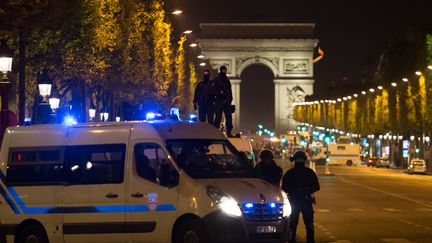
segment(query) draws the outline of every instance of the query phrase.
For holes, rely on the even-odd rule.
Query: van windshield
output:
[[[189,175],[194,178],[237,178],[252,177],[251,168],[250,163],[241,157],[238,151],[236,151],[232,145],[224,140],[198,139],[183,139],[181,140],[168,140],[167,143],[168,148],[177,162],[178,166],[184,170]]]

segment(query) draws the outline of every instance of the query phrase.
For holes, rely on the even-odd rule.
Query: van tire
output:
[[[347,160],[346,162],[347,166],[353,166],[353,161],[351,160]]]
[[[188,220],[184,222],[180,225],[175,233],[174,242],[175,243],[208,243],[209,241],[209,237],[205,226],[202,220],[196,219],[191,219],[193,220]]]
[[[31,224],[27,226],[24,229],[17,233],[16,237],[17,237],[15,242],[18,243],[48,243],[48,240],[44,229],[40,226],[36,224]]]

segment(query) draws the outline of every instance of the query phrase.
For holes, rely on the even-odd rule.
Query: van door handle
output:
[[[107,196],[105,197],[110,198],[117,198],[118,196],[118,195],[111,192],[105,195]]]
[[[130,195],[133,197],[138,198],[142,198],[144,195],[141,193],[137,192],[133,194]]]

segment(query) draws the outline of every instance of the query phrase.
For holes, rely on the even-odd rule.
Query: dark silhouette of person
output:
[[[200,122],[206,122],[206,121],[211,124],[215,123],[214,122],[214,117],[213,98],[209,93],[210,87],[209,89],[210,82],[211,84],[210,77],[210,71],[208,70],[204,70],[203,75],[203,80],[199,82],[196,86],[194,94],[194,98],[193,102],[194,106],[194,110],[198,110],[198,117]]]
[[[213,95],[215,100],[214,102],[215,118],[214,125],[215,123],[216,128],[220,129],[220,124],[222,120],[222,113],[225,117],[225,125],[227,132],[227,137],[233,137],[232,132],[233,127],[232,120],[232,111],[231,104],[233,99],[230,81],[227,76],[227,69],[225,66],[221,66],[220,71],[218,75],[214,81]]]
[[[274,160],[274,155],[272,151],[268,150],[263,150],[260,154],[260,158],[261,160],[254,169],[254,176],[258,178],[260,178],[266,181],[275,186],[280,187],[280,183],[283,173],[283,172],[282,168],[277,165]]]
[[[137,172],[139,176],[155,183],[157,183],[157,175],[156,170],[149,166],[150,161],[146,155],[142,152],[138,152],[137,150],[136,157],[136,166]]]
[[[289,242],[291,243],[296,242],[296,231],[300,213],[302,213],[303,218],[306,229],[306,237],[308,243],[314,243],[314,223],[313,217],[314,213],[313,208],[313,204],[315,201],[312,194],[319,191],[320,187],[317,176],[312,169],[305,167],[305,163],[307,159],[306,153],[302,151],[297,151],[290,159],[295,162],[294,167],[287,171],[283,177],[282,182],[282,189],[287,193],[292,208],[292,212],[290,218],[290,229],[291,233]]]

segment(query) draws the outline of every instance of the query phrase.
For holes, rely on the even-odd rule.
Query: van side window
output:
[[[107,184],[122,183],[124,176],[124,167],[126,144],[105,144],[102,145],[67,146],[66,150],[65,161],[65,169],[69,184]]]
[[[140,144],[136,144],[134,148],[135,156],[135,166],[137,174],[141,177],[152,182],[160,185],[166,187],[170,187],[174,186],[178,184],[178,174],[175,168],[172,164],[167,158],[167,156],[160,146],[156,144],[150,143],[142,143]]]
[[[7,168],[6,177],[8,183],[14,185],[26,185],[55,184],[60,184],[64,181],[63,170],[63,165],[61,157],[62,148],[46,147],[48,148],[14,148],[10,150],[10,155]]]

